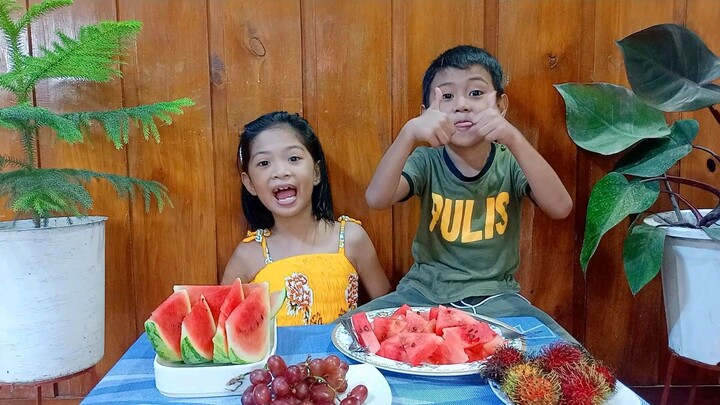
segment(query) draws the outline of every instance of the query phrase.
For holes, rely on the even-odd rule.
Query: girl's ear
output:
[[[320,183],[321,179],[321,173],[319,163],[315,163],[314,168],[314,175],[313,186],[317,186]]]
[[[257,192],[256,192],[252,182],[246,172],[242,172],[241,175],[242,183],[253,196],[257,196]]]
[[[498,100],[497,101],[497,105],[500,112],[503,117],[505,116],[508,109],[509,104],[509,100],[506,94],[502,94]]]

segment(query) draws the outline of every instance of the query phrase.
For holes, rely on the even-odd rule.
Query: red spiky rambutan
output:
[[[561,392],[562,398],[560,403],[563,405],[600,405],[604,403],[608,397],[612,394],[612,390],[606,381],[604,376],[594,369],[591,365],[579,363],[574,365],[567,365],[554,371],[560,381]]]
[[[503,345],[502,347],[498,348],[494,354],[488,358],[487,358],[484,366],[480,371],[481,376],[494,380],[501,384],[504,380],[505,372],[512,366],[526,362],[527,358],[524,352],[508,345]]]
[[[515,404],[522,405],[557,405],[560,398],[560,386],[556,376],[550,374],[534,375],[524,375],[520,377],[514,392],[510,398]]]
[[[590,357],[584,349],[579,345],[566,342],[557,342],[549,345],[542,349],[536,360],[543,370],[548,372],[555,371],[566,366],[588,362]]]
[[[617,381],[614,372],[607,366],[598,361],[596,361],[592,366],[595,370],[595,371],[601,375],[609,386],[612,391],[614,392],[616,388],[616,383]]]

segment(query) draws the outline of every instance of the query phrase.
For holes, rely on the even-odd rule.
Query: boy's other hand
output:
[[[421,115],[410,120],[406,125],[410,127],[410,132],[415,140],[421,142],[426,142],[434,147],[447,144],[456,130],[448,115],[440,110],[440,105],[443,95],[441,89],[437,87],[434,90],[434,95],[431,105],[425,109]]]
[[[513,141],[518,135],[523,136],[516,128],[505,119],[504,112],[501,112],[497,106],[497,93],[495,91],[486,94],[486,99],[488,102],[487,107],[473,117],[473,130],[487,141],[492,142],[496,142],[507,145]]]

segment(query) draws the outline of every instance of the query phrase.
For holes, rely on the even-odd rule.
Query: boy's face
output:
[[[459,146],[471,146],[482,140],[475,136],[472,129],[474,116],[488,108],[494,108],[504,115],[507,108],[507,95],[498,96],[492,82],[492,78],[489,72],[483,67],[479,65],[474,65],[466,69],[447,68],[438,72],[431,83],[431,92],[438,86],[442,92],[442,97],[439,103],[439,110],[447,114],[455,126],[456,132],[452,137],[450,143]],[[431,93],[430,104],[436,104],[435,95]]]

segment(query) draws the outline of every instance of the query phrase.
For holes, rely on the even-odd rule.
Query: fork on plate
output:
[[[345,329],[346,329],[352,340],[348,348],[352,352],[367,352],[367,348],[360,344],[356,335],[350,318],[341,318],[340,322]]]

